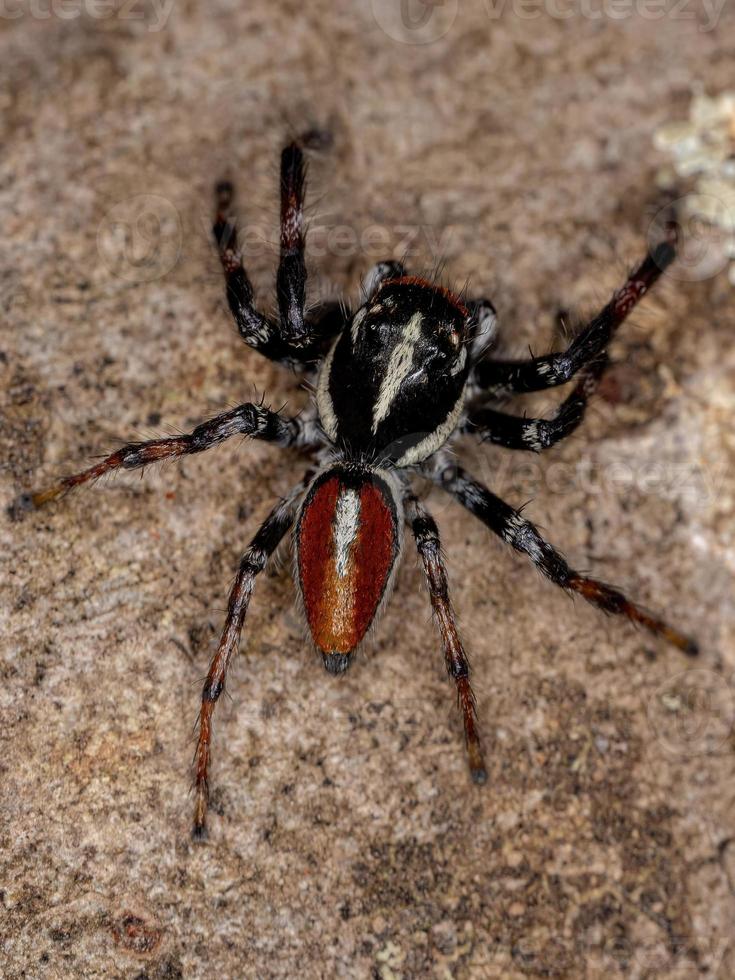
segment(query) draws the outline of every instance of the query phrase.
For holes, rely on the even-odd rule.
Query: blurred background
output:
[[[733,739],[735,649],[733,483],[735,188],[735,15],[731,0],[373,0],[356,3],[6,0],[0,9],[0,486],[4,503],[126,440],[184,429],[255,394],[295,411],[309,402],[298,378],[246,348],[233,331],[210,233],[213,181],[234,179],[246,263],[262,307],[272,309],[277,246],[278,155],[284,140],[298,136],[309,150],[310,299],[353,296],[371,263],[391,255],[495,302],[500,318],[499,351],[510,357],[559,345],[558,310],[572,327],[600,307],[672,215],[681,223],[683,256],[619,332],[610,373],[578,434],[541,459],[457,442],[463,463],[540,525],[575,564],[624,588],[701,640],[696,665],[627,626],[570,601],[448,501],[432,492],[475,684],[491,775],[483,790],[468,780],[459,721],[416,559],[410,546],[375,643],[344,678],[328,678],[306,643],[294,608],[288,556],[258,583],[238,661],[216,719],[211,842],[190,844],[190,765],[201,681],[223,620],[228,586],[240,554],[274,500],[301,477],[302,460],[263,444],[232,445],[146,474],[121,476],[19,521],[0,520],[0,784],[0,883],[4,977],[652,977],[733,976]],[[522,408],[548,412],[557,396],[542,396]]]

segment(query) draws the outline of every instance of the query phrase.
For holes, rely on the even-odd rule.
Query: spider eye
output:
[[[456,328],[443,326],[443,328],[439,331],[437,349],[438,353],[443,359],[447,359],[455,357],[461,349],[462,339],[460,333]]]
[[[451,354],[456,354],[460,349],[462,345],[463,334],[458,324],[452,319],[437,319],[431,325],[431,332],[438,346],[444,351]]]
[[[454,354],[445,344],[439,344],[434,347],[433,353],[429,358],[436,365],[443,369],[445,367],[453,360]]]
[[[369,321],[368,326],[368,331],[371,336],[378,338],[383,338],[388,333],[388,325],[382,318]]]

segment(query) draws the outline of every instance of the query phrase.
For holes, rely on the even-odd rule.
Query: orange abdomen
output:
[[[295,532],[298,580],[305,614],[315,644],[325,654],[349,654],[359,645],[371,625],[382,600],[387,594],[400,545],[399,505],[388,483],[375,472],[334,469],[317,478],[306,497]]]

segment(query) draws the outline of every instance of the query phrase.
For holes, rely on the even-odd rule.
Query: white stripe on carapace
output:
[[[351,327],[351,337],[353,346],[357,343],[360,327],[366,315],[366,308],[364,307],[358,310],[353,319]]]
[[[416,345],[421,335],[422,323],[422,313],[418,312],[411,317],[406,325],[403,335],[395,346],[390,358],[373,411],[373,420],[372,430],[375,434],[380,423],[388,414],[401,385],[412,369]]]
[[[341,493],[337,500],[334,521],[334,539],[336,570],[339,577],[344,578],[348,571],[350,552],[360,526],[360,514],[361,506],[359,493],[352,489],[347,489]]]
[[[334,354],[339,338],[339,336],[333,344],[320,369],[317,387],[316,399],[319,418],[326,435],[334,442],[337,437],[338,423],[329,389],[329,382]]]

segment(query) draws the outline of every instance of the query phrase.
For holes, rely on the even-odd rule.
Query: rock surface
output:
[[[286,558],[256,586],[242,652],[217,715],[210,842],[196,847],[189,838],[192,735],[200,689],[239,555],[271,505],[304,471],[297,456],[258,444],[233,444],[155,471],[116,478],[1,527],[0,930],[4,977],[733,977],[735,793],[732,724],[735,713],[733,292],[722,273],[694,283],[672,272],[626,324],[613,348],[615,364],[580,433],[541,459],[457,442],[466,465],[530,515],[575,563],[624,588],[700,638],[698,663],[561,594],[436,491],[427,498],[442,528],[456,604],[471,657],[491,774],[484,789],[468,781],[457,714],[411,543],[374,647],[342,679],[329,678],[303,640]],[[250,272],[264,305],[271,303],[276,254],[277,154],[288,134],[309,135],[312,296],[350,295],[373,260],[406,252],[417,270],[444,262],[445,278],[495,299],[505,354],[554,343],[554,311],[594,312],[641,253],[651,220],[662,205],[650,135],[664,121],[683,117],[695,81],[714,93],[730,85],[735,40],[732,8],[710,30],[703,5],[654,19],[633,3],[627,17],[557,16],[474,2],[437,4],[418,45],[397,20],[395,3],[176,3],[167,11],[143,4],[72,18],[23,15],[1,20],[0,474],[4,504],[126,439],[182,429],[257,392],[296,411],[309,399],[296,378],[244,347],[233,332],[208,231],[212,180],[224,175],[237,180]],[[556,398],[544,396],[514,410],[549,410]]]

